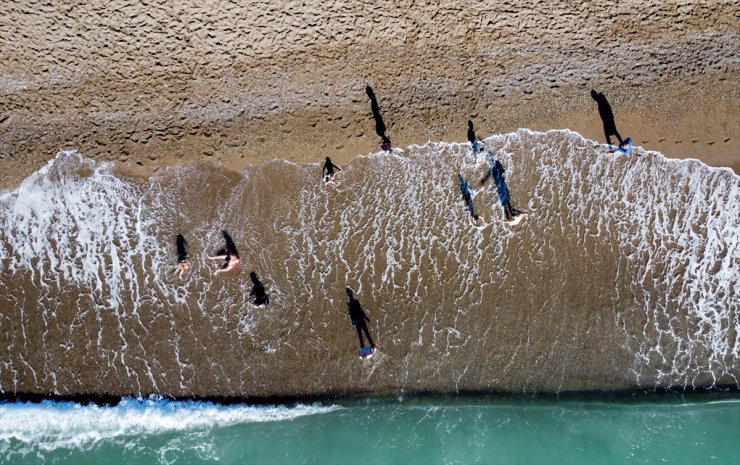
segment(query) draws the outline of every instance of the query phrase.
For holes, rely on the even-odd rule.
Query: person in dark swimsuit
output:
[[[239,265],[240,261],[237,249],[230,235],[224,230],[221,231],[226,242],[226,247],[219,250],[215,256],[209,256],[208,258],[212,260],[223,260],[219,270],[216,271],[216,274],[223,272],[229,271],[235,268]]]
[[[325,163],[324,163],[322,171],[322,175],[326,184],[333,183],[334,179],[336,175],[334,169],[341,171],[342,169],[338,166],[333,164],[330,157],[326,157]]]
[[[179,279],[182,280],[184,272],[189,269],[188,255],[186,250],[187,242],[182,234],[177,234],[176,238],[177,258],[177,264],[176,271],[179,271]]]

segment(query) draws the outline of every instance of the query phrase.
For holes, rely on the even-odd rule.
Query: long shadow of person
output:
[[[607,143],[611,146],[611,135],[615,135],[619,141],[620,147],[624,143],[620,135],[617,130],[612,110],[610,105],[605,96],[601,93],[599,93],[592,89],[591,92],[591,96],[597,103],[599,113],[603,123],[604,131]]]
[[[260,280],[256,272],[252,271],[250,274],[250,279],[253,284],[252,290],[250,293],[251,303],[254,307],[261,308],[268,306],[270,302],[266,292],[264,286]]]
[[[505,219],[507,221],[512,221],[515,217],[520,215],[524,212],[518,210],[513,207],[510,202],[510,196],[507,184],[505,178],[505,169],[501,163],[493,158],[493,154],[489,151],[487,151],[487,156],[489,164],[489,169],[485,177],[481,180],[481,184],[484,185],[488,179],[493,178],[496,184],[497,192],[500,202],[504,209]]]
[[[226,230],[222,230],[222,234],[226,243],[226,250],[229,254],[237,257],[238,259],[238,252],[233,240]]]
[[[476,225],[480,217],[474,212],[473,193],[468,183],[462,175],[463,174],[458,175],[459,186],[463,199],[465,203],[470,216],[469,218],[472,225]]]
[[[479,142],[475,133],[474,126],[472,120],[468,120],[468,127],[467,136],[474,154],[478,154]]]
[[[381,139],[381,148],[386,151],[391,151],[391,142],[386,133],[386,127],[380,112],[377,100],[373,90],[369,85],[366,85],[366,93],[370,99],[372,112],[376,127],[376,133]]]
[[[370,321],[364,312],[358,300],[354,298],[352,288],[346,287],[346,292],[348,296],[348,313],[352,324],[355,328],[358,335],[361,353],[362,353],[362,349],[366,347],[364,342],[363,333],[366,335],[371,348],[370,355],[374,352],[375,345],[370,335],[366,322]]]

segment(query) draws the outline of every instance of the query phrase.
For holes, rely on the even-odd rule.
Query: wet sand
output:
[[[697,158],[710,165],[729,167],[740,174],[740,39],[740,8],[732,2],[712,1],[696,5],[679,2],[541,3],[521,0],[463,5],[456,2],[305,2],[195,3],[186,7],[114,0],[57,6],[49,2],[11,0],[0,7],[0,188],[12,188],[64,149],[74,149],[96,161],[113,161],[125,172],[142,176],[162,173],[169,166],[208,161],[236,169],[278,158],[312,164],[330,156],[339,166],[380,147],[365,86],[373,87],[391,140],[396,148],[428,141],[466,141],[467,121],[472,118],[479,138],[524,127],[539,131],[566,127],[603,143],[602,123],[590,89],[603,92],[611,104],[620,134],[633,137],[637,145],[679,158]],[[275,321],[263,316],[261,330],[242,342],[243,322],[228,312],[244,303],[224,303],[220,313],[198,313],[186,305],[168,315],[151,307],[141,325],[129,315],[97,314],[90,310],[105,305],[105,298],[92,296],[86,313],[75,310],[77,294],[64,292],[63,308],[73,309],[54,322],[55,367],[77,359],[67,372],[50,374],[37,382],[30,370],[20,372],[23,391],[110,394],[165,392],[174,395],[279,395],[366,392],[366,378],[356,378],[354,348],[346,360],[312,340],[314,354],[301,359],[287,343],[275,366],[263,361],[275,334],[292,345],[296,311],[286,307]],[[420,365],[402,371],[409,351],[400,343],[388,350],[397,366],[380,370],[372,392],[407,390],[537,390],[548,391],[693,386],[682,372],[663,380],[650,371],[627,373],[637,350],[618,338],[613,312],[625,310],[623,329],[638,333],[649,324],[649,315],[628,314],[631,292],[624,291],[594,312],[590,304],[601,290],[615,287],[610,273],[624,273],[632,264],[624,257],[616,271],[610,250],[584,228],[580,245],[598,266],[582,266],[572,256],[546,263],[600,271],[605,283],[585,292],[579,282],[549,283],[530,293],[531,309],[546,308],[547,314],[517,312],[518,298],[504,288],[503,313],[490,323],[511,329],[489,337],[499,352],[481,355],[497,374],[510,368],[521,376],[491,381],[480,363],[461,385],[454,370],[445,368],[443,385],[435,358],[426,356],[428,341],[418,347]],[[212,225],[233,222],[239,235],[254,234],[242,211],[252,207],[254,218],[271,218],[271,198],[283,208],[277,218],[292,218],[302,197],[283,198],[285,184],[292,181],[285,171],[268,165],[256,167],[264,184],[258,201],[237,195],[239,176],[210,167],[218,194],[198,196],[192,186],[172,190],[179,209],[199,209],[186,223],[178,212],[165,215],[167,232],[202,220],[203,251],[212,249]],[[269,276],[286,267],[269,266],[272,259],[291,250],[276,241],[266,253],[258,240],[252,253],[266,262],[260,273],[300,297],[322,285],[333,286],[323,297],[335,305],[329,310],[321,299],[301,311],[310,334],[326,335],[326,347],[354,347],[354,335],[343,313],[343,280],[311,270],[317,283],[310,287],[299,273]],[[8,324],[29,328],[28,336],[13,325],[14,348],[6,357],[26,355],[26,341],[43,339],[41,312],[6,317]],[[206,327],[204,339],[184,337],[180,345],[192,365],[182,365],[170,348],[182,335],[168,325],[177,318]],[[553,253],[571,251],[564,193],[542,197],[549,207],[561,203],[551,221],[562,225],[564,239],[551,246]],[[408,323],[425,322],[427,341],[437,338],[458,350],[452,360],[464,366],[469,354],[458,349],[455,332],[437,334],[436,317],[425,321],[423,309]],[[392,291],[372,296],[357,291],[369,312],[395,308]],[[383,327],[387,340],[398,325],[408,333],[401,342],[412,343],[421,331],[392,315]],[[520,323],[532,329],[530,350],[512,367],[508,354],[523,344]],[[611,164],[587,165],[585,155],[561,179],[578,180],[594,166],[610,172]],[[364,231],[380,243],[388,242],[371,225],[386,212],[391,201],[374,209]],[[130,367],[117,358],[120,341],[138,341]],[[6,303],[14,298],[11,289],[38,287],[16,277],[4,284]],[[633,185],[648,188],[647,205],[663,189],[646,176]],[[587,323],[586,339],[578,317],[563,323],[559,308],[571,306]],[[324,378],[296,377],[310,360],[324,372]],[[216,285],[226,295],[245,295],[244,282]],[[316,237],[337,237],[336,222],[320,223]],[[41,351],[28,349],[28,366],[46,366]],[[165,366],[150,368],[143,354],[164,354]],[[560,306],[549,303],[546,289],[560,289]],[[570,372],[560,372],[558,353],[569,355]],[[60,346],[71,326],[78,330],[73,344]],[[240,210],[213,201],[233,195]],[[546,143],[539,141],[527,152],[518,153],[517,164]],[[471,321],[472,340],[488,333]],[[713,385],[703,372],[695,376],[697,386]],[[552,336],[560,349],[543,358]],[[729,355],[725,373],[736,374],[735,359]],[[98,337],[103,355],[85,345]],[[165,264],[167,251],[155,246],[153,253]],[[297,167],[291,184],[298,185],[305,167]],[[431,289],[443,289],[449,277],[442,275]],[[351,258],[366,257],[361,240]],[[648,351],[644,363],[652,369],[656,354]],[[592,350],[605,340],[614,352]],[[535,186],[518,186],[520,195],[530,195]],[[245,377],[242,366],[255,366],[254,377]],[[440,321],[455,323],[453,315],[441,311]],[[460,203],[456,192],[439,205]],[[430,259],[447,264],[430,245]],[[300,224],[287,222],[287,231],[303,231]],[[548,328],[566,327],[563,339]],[[541,168],[533,156],[529,176]],[[367,203],[387,192],[379,186]],[[620,206],[636,202],[629,191]],[[359,281],[360,270],[343,273]],[[228,325],[231,339],[223,339],[223,325]],[[577,198],[592,192],[587,182]],[[164,232],[148,246],[166,241]],[[126,221],[120,229],[128,232],[135,227]],[[718,385],[736,387],[727,377]],[[381,187],[386,180],[379,173],[375,183]],[[100,216],[122,204],[116,200]],[[343,330],[318,325],[328,321]],[[344,201],[358,200],[353,190]],[[120,243],[136,239],[124,233]],[[235,219],[217,215],[234,211]],[[609,194],[593,205],[605,205]],[[514,263],[525,255],[513,252]],[[150,302],[164,302],[158,294]]]
[[[62,149],[75,149],[93,159],[116,161],[124,170],[145,176],[182,161],[212,160],[234,169],[276,158],[313,163],[330,155],[338,164],[380,148],[364,86],[372,85],[394,146],[431,141],[465,141],[468,119],[473,118],[479,138],[524,127],[539,130],[566,127],[603,143],[602,125],[589,91],[594,87],[609,98],[622,136],[632,136],[638,145],[678,158],[691,157],[740,172],[740,120],[738,6],[715,0],[698,6],[672,2],[607,3],[599,6],[560,1],[544,8],[528,1],[488,2],[463,7],[455,3],[402,5],[394,1],[377,3],[253,2],[247,7],[225,4],[192,5],[185,8],[115,0],[60,7],[44,2],[11,1],[0,6],[0,30],[4,31],[0,53],[0,188],[13,187]]]

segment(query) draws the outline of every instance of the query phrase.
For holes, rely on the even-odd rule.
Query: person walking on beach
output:
[[[611,148],[612,143],[611,139],[611,135],[615,135],[619,142],[619,146],[623,146],[624,143],[620,135],[617,131],[613,113],[610,105],[603,93],[599,93],[592,89],[591,94],[592,98],[597,102],[599,113],[603,123],[603,127],[607,143]]]
[[[239,265],[240,261],[238,252],[234,243],[227,231],[223,230],[221,231],[226,243],[226,247],[219,250],[215,256],[209,256],[208,258],[212,260],[223,260],[223,261],[220,267],[215,273],[216,274],[223,272],[229,271],[235,268]]]
[[[348,305],[348,313],[352,324],[356,329],[359,341],[361,354],[362,350],[366,347],[364,342],[363,333],[366,335],[369,343],[370,350],[367,356],[370,356],[375,350],[375,345],[370,335],[366,322],[370,321],[364,312],[358,300],[354,298],[353,292],[350,287],[346,287],[346,292],[349,298]],[[362,354],[361,358],[366,358],[362,356]]]
[[[505,169],[498,160],[495,160],[492,153],[488,150],[487,155],[489,163],[489,169],[487,175],[482,179],[481,184],[484,185],[488,179],[493,178],[496,184],[497,192],[500,202],[504,209],[505,218],[507,222],[511,221],[517,216],[521,215],[523,212],[513,208],[510,202],[510,196],[505,179]]]
[[[334,183],[334,179],[337,173],[335,173],[334,169],[341,171],[342,169],[338,166],[333,164],[330,157],[326,157],[325,163],[324,163],[322,171],[322,175],[324,179],[325,184]]]
[[[182,234],[177,234],[176,239],[177,261],[177,266],[175,272],[179,271],[179,279],[182,280],[183,279],[183,275],[189,268],[188,254],[186,250],[187,242]]]
[[[472,226],[477,226],[477,225],[481,219],[474,211],[473,197],[473,193],[468,183],[460,173],[458,176],[459,186],[462,196],[469,214],[469,219]]]

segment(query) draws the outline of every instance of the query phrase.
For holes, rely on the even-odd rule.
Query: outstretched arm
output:
[[[229,256],[227,255],[220,255],[216,256],[209,256],[206,258],[213,260],[222,260],[227,258]]]

